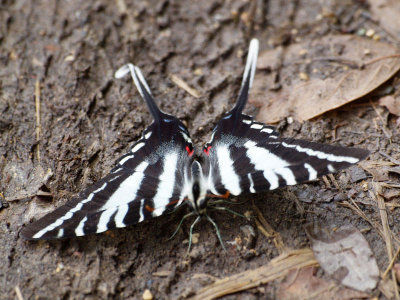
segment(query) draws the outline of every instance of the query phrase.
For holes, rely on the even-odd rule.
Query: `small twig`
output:
[[[394,264],[394,263],[399,255],[400,253],[400,247],[399,247],[396,253],[393,257],[390,263],[386,269],[382,276],[382,280],[384,280],[388,273],[392,268]]]
[[[321,179],[322,179],[325,185],[328,189],[331,189],[331,185],[327,177],[328,176],[323,175]]]
[[[355,203],[353,199],[351,199],[351,203],[347,201],[345,201],[338,204],[341,205],[345,207],[347,207],[355,211],[357,214],[358,215],[366,221],[371,224],[371,225],[378,233],[382,238],[384,238],[384,234],[382,226],[378,223],[369,219],[356,203]],[[396,246],[400,246],[400,240],[395,237],[394,236],[394,241],[396,244]]]
[[[273,259],[267,264],[258,268],[242,272],[229,277],[222,278],[217,280],[213,283],[197,291],[191,300],[200,299],[205,300],[210,299],[214,299],[241,291],[256,287],[286,276],[290,270],[298,269],[310,266],[318,266],[318,263],[311,249],[300,249],[283,253],[279,256]]]
[[[199,91],[189,86],[184,80],[179,77],[175,75],[171,74],[170,77],[170,78],[176,85],[184,90],[192,96],[196,98],[198,98],[201,96]]]
[[[337,190],[341,190],[340,187],[333,174],[328,174],[328,176],[330,179],[332,183],[333,183]]]
[[[49,197],[53,197],[53,194],[50,192],[43,191],[41,190],[36,191],[38,192],[33,193],[29,193],[21,195],[22,194],[20,194],[16,196],[11,197],[7,197],[6,201],[9,202],[26,199],[28,198],[32,198],[36,196]]]
[[[393,134],[391,132],[387,132],[386,123],[374,104],[373,103],[371,100],[370,103],[378,117],[382,123],[382,130],[386,137],[389,139],[390,143],[392,142],[391,139],[391,138]]]
[[[367,66],[368,65],[373,64],[379,61],[388,59],[393,58],[400,58],[400,54],[394,54],[390,55],[378,57],[367,62],[363,64],[363,66]]]
[[[283,242],[282,238],[279,233],[275,231],[272,227],[266,220],[257,206],[253,203],[253,207],[256,212],[257,216],[255,220],[256,222],[257,227],[261,232],[263,234],[268,238],[273,238],[273,239],[275,246],[280,254],[284,253],[286,248]]]
[[[40,139],[41,131],[40,112],[40,87],[40,83],[38,79],[37,78],[35,85],[35,97],[36,117],[36,131],[37,151],[37,157],[39,164],[40,162]]]
[[[393,252],[392,235],[389,226],[388,222],[387,213],[384,200],[382,196],[381,197],[382,191],[382,186],[378,183],[373,183],[373,188],[375,192],[374,194],[370,190],[371,195],[377,200],[378,207],[381,219],[382,227],[383,227],[384,239],[386,245],[388,258],[390,262],[393,260]],[[396,298],[396,299],[400,299],[400,296],[397,284],[396,275],[393,269],[391,269],[393,286]]]
[[[17,296],[18,300],[24,300],[23,296],[20,289],[18,285],[14,287],[15,292],[16,294],[16,298]]]
[[[317,62],[319,61],[326,62],[324,61],[336,63],[342,65],[346,65],[351,68],[354,69],[360,69],[364,66],[363,65],[356,61],[344,58],[337,56],[329,56],[325,57],[316,57],[311,59],[311,62]],[[300,60],[297,60],[288,64],[283,65],[285,66],[297,64],[305,64],[308,62],[304,59]]]

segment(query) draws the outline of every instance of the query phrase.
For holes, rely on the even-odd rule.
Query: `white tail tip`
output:
[[[127,64],[126,64],[121,67],[115,72],[114,77],[118,79],[122,78],[129,73],[134,69],[134,65],[130,63],[129,63]]]

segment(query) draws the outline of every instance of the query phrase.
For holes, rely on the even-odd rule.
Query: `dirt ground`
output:
[[[396,41],[382,31],[370,16],[369,6],[363,1],[255,1],[233,0],[178,1],[170,0],[154,1],[126,0],[106,1],[2,0],[0,4],[0,113],[0,299],[84,299],[141,299],[145,290],[149,289],[155,299],[176,299],[189,297],[215,280],[264,265],[280,253],[273,240],[260,232],[253,221],[223,212],[211,214],[218,226],[229,251],[223,251],[211,225],[204,220],[194,229],[199,239],[186,256],[188,233],[192,220],[186,221],[175,238],[168,240],[187,211],[186,206],[172,214],[126,228],[88,237],[51,241],[27,242],[18,236],[24,225],[54,209],[109,172],[118,158],[127,151],[151,121],[151,116],[130,80],[115,80],[112,74],[124,63],[133,62],[141,68],[161,108],[186,122],[198,149],[209,139],[212,128],[224,112],[234,104],[239,88],[249,41],[254,37],[259,38],[261,51],[306,40],[317,39],[332,33],[356,33],[359,28],[375,28],[384,40],[395,45]],[[379,211],[364,184],[371,182],[373,176],[357,166],[335,175],[335,183],[319,181],[237,199],[242,204],[233,206],[240,213],[260,211],[271,226],[281,237],[285,248],[299,249],[310,245],[303,225],[310,223],[331,227],[352,224],[362,232],[372,249],[382,274],[389,263],[385,241],[370,223],[342,203],[351,197],[370,221],[380,223]],[[399,81],[397,75],[377,92],[312,120],[301,123],[282,120],[277,126],[282,135],[321,142],[366,148],[372,152],[370,159],[389,161],[382,153],[400,161],[400,139],[395,117],[376,102],[388,90],[397,90]],[[230,295],[223,299],[244,299],[275,298],[280,279],[271,283]],[[390,229],[397,238],[400,232],[398,198],[394,197],[388,210]],[[247,240],[248,224],[257,234],[249,252],[232,246],[238,239]],[[199,98],[194,98],[170,80],[174,74],[201,93]],[[246,113],[257,115],[257,107],[248,104]],[[377,289],[370,294],[385,300],[381,290]],[[399,174],[390,174],[391,182],[399,183]]]

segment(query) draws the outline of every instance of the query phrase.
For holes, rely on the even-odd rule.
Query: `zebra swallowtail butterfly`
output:
[[[22,236],[28,239],[47,239],[80,236],[103,232],[112,228],[128,226],[170,212],[183,203],[187,203],[193,211],[188,215],[198,215],[189,232],[201,217],[204,216],[216,227],[219,240],[223,244],[216,225],[206,212],[207,207],[215,201],[215,197],[263,192],[281,187],[315,179],[320,176],[346,168],[367,157],[368,150],[335,146],[294,139],[280,138],[274,127],[255,121],[249,116],[242,113],[248,98],[249,91],[255,74],[258,51],[258,40],[253,39],[250,44],[247,61],[239,94],[236,104],[229,112],[225,113],[213,130],[211,140],[204,146],[202,164],[194,157],[195,150],[187,128],[182,122],[173,116],[162,112],[155,103],[150,90],[139,68],[131,64],[124,65],[114,74],[117,79],[130,73],[139,92],[146,103],[154,119],[153,123],[145,129],[140,140],[135,143],[129,152],[118,160],[115,168],[105,177],[79,194],[79,196],[37,221],[25,227],[22,231]]]

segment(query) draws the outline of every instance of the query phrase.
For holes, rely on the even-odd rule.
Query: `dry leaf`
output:
[[[311,299],[315,300],[319,299],[323,300],[327,299],[336,300],[341,300],[359,298],[368,298],[369,294],[338,286],[332,281],[328,281],[324,279],[314,276],[316,269],[315,267],[308,267],[298,270],[291,270],[283,283],[279,287],[276,295],[278,299],[283,300]]]
[[[385,299],[394,299],[395,294],[396,292],[394,289],[393,282],[391,279],[387,278],[380,280],[378,287],[379,291],[387,298]]]
[[[379,101],[379,105],[384,106],[387,108],[390,113],[396,115],[396,116],[400,116],[400,99],[394,97],[390,95],[388,96],[382,97]]]
[[[394,37],[400,37],[400,1],[396,0],[368,0],[373,17],[371,18],[379,20],[380,25],[389,33]]]
[[[398,49],[389,44],[351,35],[330,35],[318,40],[294,44],[286,48],[282,55],[281,68],[275,72],[265,73],[259,72],[255,78],[253,90],[249,101],[261,107],[257,119],[267,123],[274,123],[290,116],[300,121],[307,120],[344,105],[369,93],[393,76],[400,68],[400,54],[397,54]],[[260,55],[258,67],[269,66],[266,60],[270,57],[277,57],[272,52],[282,50],[278,49]],[[267,82],[272,82],[271,77],[280,79],[283,87],[277,92],[271,92]],[[310,79],[306,82],[302,81],[298,74],[302,72],[309,72]]]
[[[372,175],[375,182],[381,182],[388,181],[389,179],[389,172],[391,168],[389,168],[395,164],[391,162],[381,161],[373,161],[369,160],[367,161],[363,161],[359,163],[359,167],[360,165],[364,170],[368,172]]]
[[[334,232],[326,230],[309,225],[306,229],[308,235],[312,242],[312,248],[317,259],[323,270],[344,285],[362,292],[367,292],[376,287],[379,277],[379,270],[375,259],[368,243],[360,232],[354,226],[345,226]]]

